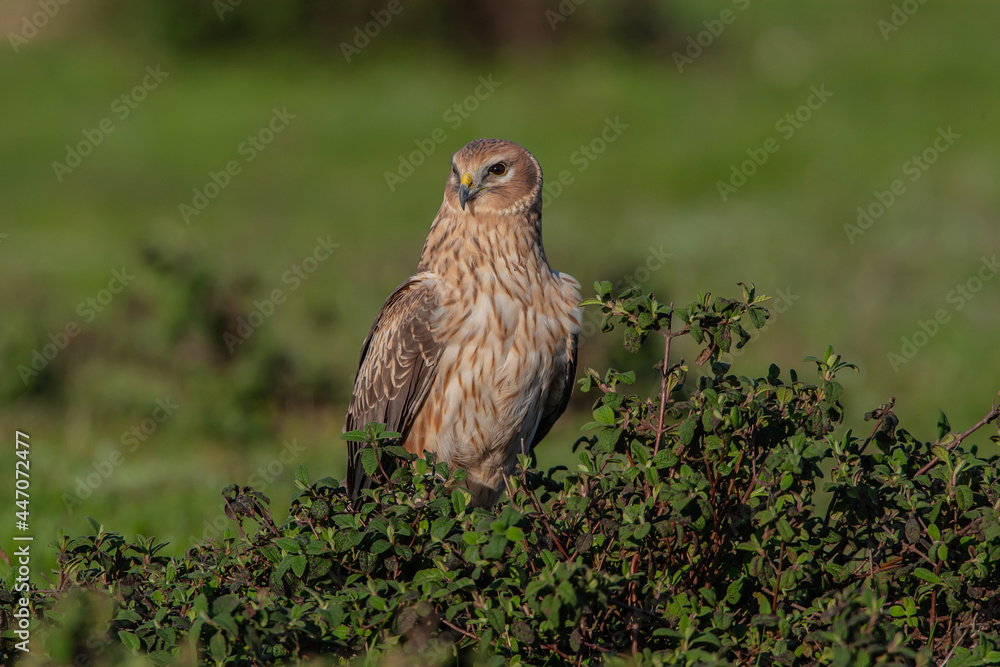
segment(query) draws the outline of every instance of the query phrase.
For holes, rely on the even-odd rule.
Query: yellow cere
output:
[[[467,187],[471,187],[473,181],[470,173],[464,173],[461,179],[461,183]]]

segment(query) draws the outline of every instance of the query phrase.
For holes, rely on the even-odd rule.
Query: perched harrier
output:
[[[362,346],[359,367],[345,430],[362,429],[369,421],[381,422],[401,434],[401,444],[412,453],[434,452],[438,458],[468,472],[466,484],[480,506],[491,506],[500,496],[519,453],[532,450],[565,409],[573,388],[581,317],[578,281],[549,267],[541,239],[542,169],[527,150],[509,141],[480,138],[454,154],[442,205],[432,224],[415,275],[403,282],[387,299]],[[347,486],[351,496],[370,485],[359,459],[363,443],[349,442]]]

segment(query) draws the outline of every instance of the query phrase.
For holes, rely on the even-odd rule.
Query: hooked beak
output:
[[[472,177],[468,172],[462,175],[459,191],[459,200],[462,210],[465,210],[466,203],[475,193],[469,188],[472,184]]]

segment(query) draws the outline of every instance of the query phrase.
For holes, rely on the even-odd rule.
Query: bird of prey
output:
[[[400,444],[414,454],[434,453],[438,459],[467,472],[465,484],[477,505],[488,507],[498,500],[519,453],[527,453],[543,438],[566,407],[573,388],[581,317],[579,282],[549,267],[541,238],[542,170],[533,155],[514,142],[492,139],[473,140],[453,156],[442,204],[430,228],[415,274],[398,286],[385,302],[363,344],[345,431],[363,429],[371,421],[387,424],[387,430],[401,433]],[[347,487],[352,498],[372,484],[361,466],[361,442],[349,442]]]

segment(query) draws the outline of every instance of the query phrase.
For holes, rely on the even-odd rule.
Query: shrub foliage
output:
[[[864,417],[873,424],[869,434],[835,433],[843,418],[837,374],[851,367],[829,348],[821,358],[807,357],[819,373],[814,385],[772,365],[764,378],[737,377],[719,357],[750,339],[746,326],[760,327],[768,315],[751,285],[734,301],[705,294],[685,307],[673,307],[633,288],[617,295],[602,282],[590,304],[603,310],[605,330],[624,329],[624,345],[633,352],[649,338],[663,346],[659,390],[652,397],[629,394],[633,372],[586,370],[580,388],[595,395],[592,421],[576,447],[580,461],[571,469],[533,470],[526,456],[509,483],[508,498],[491,510],[470,507],[460,471],[406,454],[380,425],[370,424],[362,435],[372,444],[362,463],[381,484],[354,501],[329,477],[311,484],[301,467],[288,521],[276,525],[266,497],[248,487],[228,487],[222,496],[239,533],[195,546],[180,560],[157,555],[163,545],[141,536],[133,543],[93,522],[93,535],[58,538],[61,568],[51,590],[33,591],[37,636],[44,636],[48,656],[62,664],[139,659],[155,663],[292,664],[319,657],[416,660],[423,663],[548,664],[636,661],[645,664],[985,664],[1000,659],[1000,542],[998,457],[984,458],[964,441],[1000,414],[996,406],[965,432],[954,432],[941,414],[936,441],[925,443],[898,426],[891,400]],[[690,380],[686,363],[671,363],[670,342],[688,335],[699,345],[705,374]],[[9,631],[0,650],[6,662],[15,652]],[[5,609],[0,614],[5,629],[13,622]]]

